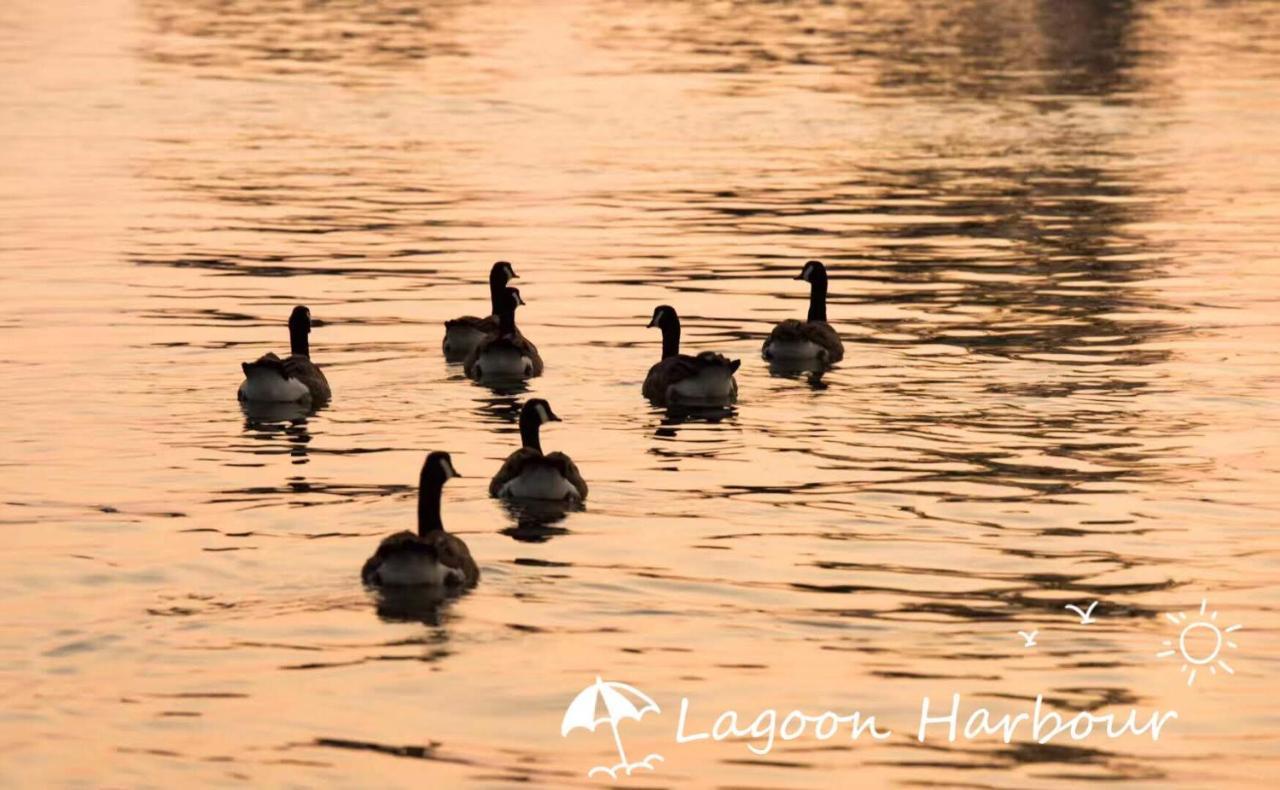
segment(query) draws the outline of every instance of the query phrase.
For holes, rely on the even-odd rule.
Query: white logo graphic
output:
[[[1018,634],[1024,638],[1025,642],[1024,648],[1025,647],[1037,646],[1035,639],[1038,634],[1038,630],[1034,630],[1029,632],[1017,631]]]
[[[1097,621],[1091,616],[1093,611],[1097,606],[1099,601],[1094,601],[1088,606],[1087,610],[1081,608],[1075,605],[1066,605],[1064,608],[1074,611],[1077,615],[1081,617],[1081,625],[1088,625]]]
[[[628,762],[618,730],[618,723],[624,719],[640,720],[646,712],[661,713],[658,705],[650,698],[632,686],[616,682],[604,682],[597,676],[595,683],[577,694],[566,710],[561,727],[562,738],[566,736],[573,730],[580,728],[593,732],[603,723],[611,726],[621,762],[611,767],[599,766],[591,769],[587,775],[592,778],[597,772],[608,774],[611,778],[616,779],[619,771],[624,771],[628,776],[638,769],[654,770],[653,762],[664,760],[661,755],[651,754],[638,762],[632,763]],[[597,715],[602,704],[603,714]]]
[[[1198,617],[1188,620],[1187,613],[1165,614],[1170,622],[1181,628],[1175,651],[1172,639],[1161,642],[1167,649],[1156,654],[1158,658],[1172,657],[1180,653],[1184,662],[1180,671],[1185,672],[1191,667],[1187,685],[1193,686],[1200,667],[1207,665],[1211,673],[1216,675],[1218,666],[1230,675],[1235,671],[1219,657],[1224,646],[1236,650],[1237,644],[1225,636],[1243,628],[1239,623],[1223,629],[1214,622],[1219,614],[1215,610],[1206,616],[1207,598],[1202,600]]]

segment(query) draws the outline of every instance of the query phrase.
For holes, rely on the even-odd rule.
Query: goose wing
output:
[[[843,357],[844,350],[841,338],[831,325],[823,321],[804,322],[804,330],[808,339],[826,350],[828,355],[826,361],[830,363],[839,362]]]
[[[470,354],[464,362],[464,371],[467,376],[472,376],[475,363],[487,352],[495,351],[505,348],[509,348],[522,356],[529,357],[531,364],[531,375],[537,376],[543,372],[544,364],[535,345],[518,331],[514,334],[508,335],[494,333],[485,338]]]
[[[247,377],[252,369],[257,369],[268,370],[276,373],[286,380],[291,377],[286,368],[285,361],[280,359],[275,353],[268,352],[253,362],[246,362],[242,363],[242,369]]]
[[[326,378],[320,368],[316,365],[307,356],[293,355],[284,360],[282,364],[287,378],[295,378],[305,384],[315,400],[326,401],[331,397],[331,391]]]
[[[449,533],[442,531],[435,531],[422,538],[418,538],[420,542],[431,545],[435,552],[437,559],[442,565],[462,571],[463,577],[462,586],[467,587],[472,587],[478,582],[480,573],[477,565],[473,559],[468,547],[461,539]]]
[[[681,354],[667,357],[652,366],[647,375],[642,388],[642,394],[649,399],[660,403],[665,401],[666,393],[671,385],[697,374],[699,369],[696,358],[686,355]]]
[[[361,571],[361,579],[366,583],[372,583],[379,568],[387,559],[393,556],[419,553],[434,555],[434,548],[428,544],[424,544],[415,533],[408,531],[402,531],[388,536],[382,540],[372,556],[366,561]]]
[[[741,360],[731,360],[719,353],[710,351],[705,351],[698,354],[694,359],[696,366],[696,372],[700,372],[705,369],[717,367],[727,367],[730,373],[736,372],[740,364]]]
[[[492,316],[483,317],[467,316],[445,321],[446,330],[457,329],[466,329],[480,332],[486,334],[496,333],[498,326],[496,319]]]
[[[767,353],[769,346],[775,343],[792,343],[811,342],[826,351],[826,362],[833,363],[840,361],[843,357],[843,345],[838,333],[825,321],[802,321],[794,319],[787,319],[776,325],[762,347],[762,352]]]
[[[530,448],[521,447],[509,455],[499,470],[492,479],[489,488],[490,496],[497,497],[505,485],[519,476],[532,464],[544,458],[541,453]]]
[[[586,500],[588,493],[588,486],[577,466],[571,458],[562,452],[556,451],[545,456],[545,461],[557,469],[566,480],[577,489],[580,500]]]
[[[804,342],[809,339],[806,329],[807,322],[794,319],[787,319],[775,325],[766,341],[765,346],[775,342],[790,343]]]

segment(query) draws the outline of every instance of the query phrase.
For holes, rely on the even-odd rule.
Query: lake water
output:
[[[1266,2],[696,2],[424,3],[411,0],[9,0],[0,10],[0,525],[1,783],[12,786],[337,785],[600,785],[585,773],[615,754],[607,729],[559,736],[566,704],[598,675],[643,689],[663,712],[620,724],[629,753],[665,755],[657,773],[618,779],[629,786],[805,787],[913,785],[1047,787],[1114,779],[1132,787],[1268,786],[1280,763],[1276,706],[1280,645],[1280,374],[1280,15]],[[445,489],[444,523],[467,540],[484,573],[475,592],[440,608],[393,605],[360,587],[358,569],[381,535],[413,525],[417,470],[427,450],[449,449],[463,477]],[[1062,711],[1178,710],[1161,739],[914,740],[922,696],[998,711],[1025,711],[1039,694]],[[498,393],[467,381],[439,352],[444,319],[485,310],[487,266],[504,258],[521,274],[521,324],[548,364],[526,392]],[[486,496],[487,479],[518,442],[515,412],[529,396],[547,397],[564,421],[544,430],[544,445],[572,454],[592,486],[588,508],[549,525],[520,519]],[[740,356],[740,404],[721,419],[679,419],[643,402],[639,387],[661,344],[648,316],[663,301],[682,311],[686,348]],[[245,415],[235,398],[240,362],[286,346],[285,318],[296,303],[313,309],[312,349],[336,392],[331,406],[298,420]],[[742,742],[673,743],[681,697],[697,730],[723,710],[862,710],[896,733],[886,742],[796,739],[759,758]],[[831,320],[845,338],[846,360],[819,380],[770,376],[758,349],[773,322],[805,312],[805,285],[791,280],[809,257],[831,267]],[[1180,632],[1165,614],[1196,613],[1205,598],[1221,624],[1243,624],[1222,656],[1234,671],[1189,677],[1159,651]],[[1062,607],[1100,601],[1089,626]]]

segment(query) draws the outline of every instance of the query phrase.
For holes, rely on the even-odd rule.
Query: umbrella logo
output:
[[[611,726],[620,761],[612,766],[598,766],[591,769],[587,774],[590,779],[598,772],[607,774],[615,780],[620,770],[629,776],[637,769],[654,770],[653,762],[664,760],[660,754],[650,754],[642,760],[634,763],[628,761],[618,729],[619,722],[625,719],[640,720],[647,712],[660,713],[659,707],[652,699],[632,686],[617,682],[605,682],[598,675],[595,682],[577,694],[566,710],[561,727],[562,738],[579,728],[594,732],[602,723]]]

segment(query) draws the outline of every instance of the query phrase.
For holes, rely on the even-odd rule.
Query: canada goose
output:
[[[497,331],[498,327],[497,317],[502,291],[510,280],[518,278],[511,264],[505,261],[500,261],[493,264],[489,274],[489,287],[491,303],[491,314],[485,317],[463,316],[445,322],[445,334],[443,342],[443,353],[447,360],[453,362],[464,361],[473,349],[488,335]]]
[[[762,346],[762,355],[766,360],[784,362],[815,361],[821,364],[833,364],[843,359],[843,347],[840,337],[827,322],[826,311],[826,301],[828,289],[828,279],[825,267],[820,261],[809,260],[795,279],[809,282],[811,286],[809,311],[806,321],[787,319],[776,325]]]
[[[403,531],[386,537],[362,568],[361,577],[365,584],[377,586],[426,586],[455,589],[472,587],[478,582],[479,570],[464,542],[459,538],[444,531],[440,513],[441,492],[445,481],[458,476],[448,453],[436,451],[427,456],[420,474],[417,533]]]
[[[545,399],[531,399],[524,404],[519,419],[522,447],[510,454],[490,483],[489,492],[492,497],[583,501],[587,498],[588,488],[575,463],[561,451],[543,455],[539,434],[540,426],[547,422],[560,421]]]
[[[678,353],[681,331],[679,318],[674,308],[668,305],[661,305],[655,309],[648,327],[660,326],[663,336],[663,359],[650,368],[642,388],[643,395],[657,405],[721,405],[733,402],[737,395],[737,384],[733,375],[740,365],[740,360],[730,360],[717,352],[703,351],[695,357]]]
[[[311,327],[311,316],[308,307],[298,305],[292,312],[288,322],[291,342],[291,355],[283,360],[273,353],[267,353],[254,362],[241,364],[245,377],[238,391],[239,400],[267,402],[328,401],[332,392],[323,373],[309,358],[309,334]]]
[[[474,380],[491,379],[516,379],[537,376],[543,372],[543,362],[536,347],[515,326],[515,312],[517,307],[525,304],[516,288],[506,287],[500,295],[497,331],[489,335],[472,350],[464,365],[465,374]]]

